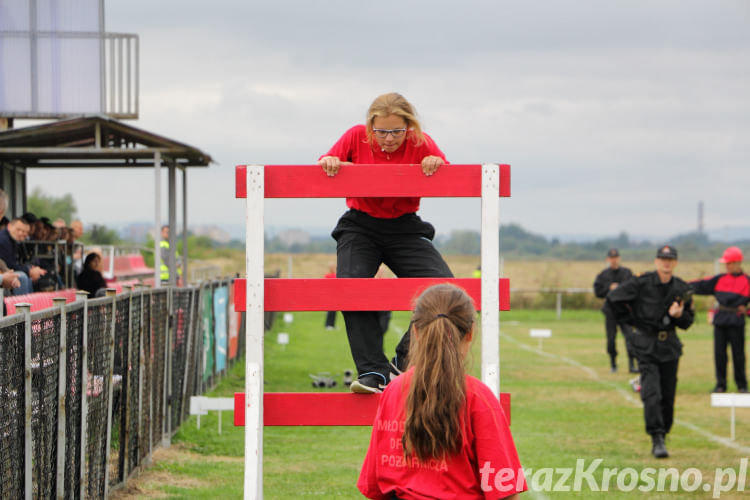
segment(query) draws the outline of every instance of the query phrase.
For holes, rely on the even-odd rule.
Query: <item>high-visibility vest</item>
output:
[[[160,271],[160,277],[161,281],[169,281],[169,270],[165,256],[168,255],[169,250],[170,246],[168,241],[162,240],[160,243],[161,252]]]

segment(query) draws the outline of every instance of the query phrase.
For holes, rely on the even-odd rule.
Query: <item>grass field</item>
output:
[[[750,410],[737,409],[737,440],[729,441],[729,409],[711,408],[709,394],[713,381],[711,328],[701,313],[691,330],[681,334],[686,349],[680,365],[675,424],[667,442],[671,458],[658,461],[650,456],[650,440],[644,432],[640,400],[628,385],[629,373],[609,373],[601,314],[595,311],[564,311],[562,320],[555,320],[554,311],[517,311],[501,314],[501,389],[512,394],[512,432],[531,486],[538,491],[526,493],[525,498],[634,498],[645,494],[637,488],[647,488],[651,477],[656,485],[659,473],[648,468],[675,468],[677,491],[670,491],[671,480],[666,481],[663,493],[650,491],[650,498],[711,498],[714,490],[740,472],[741,461],[750,455]],[[369,439],[370,428],[355,427],[317,428],[266,428],[264,441],[265,499],[315,498],[361,498],[354,486]],[[115,498],[242,498],[243,430],[229,426],[230,416],[226,413],[221,437],[217,432],[217,415],[202,418],[200,431],[196,429],[194,416],[181,427],[170,448],[155,455],[155,464]],[[291,324],[278,320],[266,337],[266,391],[346,390],[341,386],[342,371],[352,366],[341,316],[337,318],[337,330],[327,332],[323,327],[324,313],[295,313]],[[553,491],[565,468],[575,469],[580,459],[582,471],[594,467],[592,484],[584,479],[579,492]],[[227,396],[245,387],[240,363],[211,395]],[[386,340],[386,351],[391,353],[408,321],[408,313],[395,313]],[[326,372],[338,379],[337,389],[312,389],[310,374]],[[529,338],[529,328],[550,328],[553,336],[539,348],[538,340]],[[469,368],[476,374],[480,364],[477,338]],[[720,498],[746,498],[736,485],[732,491],[722,492]],[[290,333],[289,346],[276,344],[277,332]],[[612,475],[607,492],[600,491],[607,468]],[[564,485],[575,487],[573,475]],[[623,341],[618,336],[618,348],[624,353]],[[693,484],[700,472],[703,482]]]

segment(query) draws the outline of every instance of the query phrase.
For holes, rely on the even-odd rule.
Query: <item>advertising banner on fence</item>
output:
[[[204,369],[203,376],[204,381],[208,380],[213,374],[214,362],[214,346],[213,317],[212,313],[213,307],[212,292],[211,288],[203,288],[201,291],[202,309],[201,313],[202,319],[203,345],[203,365]]]
[[[216,362],[216,371],[219,372],[226,369],[227,351],[227,318],[228,288],[225,286],[214,289],[213,304],[216,354],[215,358]]]
[[[240,323],[238,315],[235,311],[234,302],[234,286],[229,286],[229,329],[228,356],[230,360],[235,359],[237,355],[239,335],[239,325]]]

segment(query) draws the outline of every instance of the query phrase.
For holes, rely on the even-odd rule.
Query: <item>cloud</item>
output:
[[[740,207],[750,175],[746,166],[750,151],[750,9],[745,2],[667,1],[598,2],[436,1],[362,3],[340,0],[324,2],[136,1],[107,4],[107,30],[138,33],[141,41],[141,116],[135,125],[203,149],[215,158],[217,165],[188,172],[191,222],[241,224],[243,202],[233,199],[233,166],[239,163],[313,163],[350,125],[362,121],[368,104],[379,93],[398,89],[415,104],[426,129],[452,161],[462,163],[500,162],[513,164],[513,198],[501,202],[501,222],[518,222],[536,232],[614,234],[624,229],[632,234],[674,233],[695,227],[695,204],[705,200],[707,226],[743,223]],[[153,217],[152,172],[65,175],[44,170],[30,175],[30,185],[74,194],[84,218],[101,221]],[[330,227],[344,209],[344,200],[269,202],[267,224]],[[441,231],[479,227],[477,200],[428,200],[423,201],[422,215]],[[113,207],[112,183],[123,193]]]

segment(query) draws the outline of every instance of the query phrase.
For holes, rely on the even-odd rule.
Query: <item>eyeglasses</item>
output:
[[[380,139],[385,139],[390,133],[394,139],[398,139],[402,137],[405,133],[407,129],[406,128],[392,129],[379,129],[373,128],[372,130],[376,137]]]

